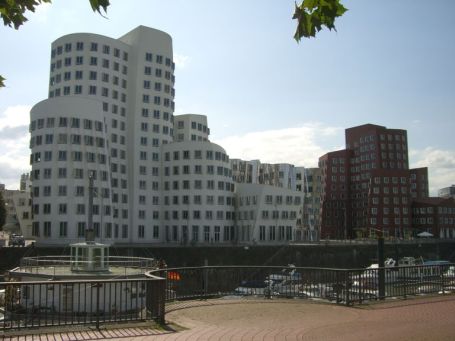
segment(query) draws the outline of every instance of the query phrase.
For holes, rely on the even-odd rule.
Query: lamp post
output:
[[[344,239],[346,242],[347,238],[347,222],[346,209],[346,205],[344,202],[343,207],[343,214],[344,230]]]
[[[385,271],[384,266],[385,268],[384,251],[384,242],[383,231],[380,231],[377,238],[378,244],[377,243],[378,263],[378,294],[380,299],[384,299],[385,295]]]
[[[383,232],[381,229],[371,228],[376,232],[377,236],[377,246],[378,268],[378,293],[379,299],[384,299],[385,297],[385,269],[384,246],[384,239]]]

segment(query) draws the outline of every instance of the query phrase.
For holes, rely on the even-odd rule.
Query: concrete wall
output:
[[[350,268],[365,267],[375,261],[376,255],[376,245],[367,245],[351,244],[349,245],[304,245],[282,246],[249,246],[247,250],[245,247],[158,247],[112,247],[109,252],[113,256],[122,255],[163,258],[168,265],[173,267],[188,266],[203,266],[206,258],[209,265],[284,265],[292,263],[297,266],[320,267]],[[422,257],[426,259],[443,259],[455,262],[455,243],[446,242],[442,243],[385,244],[385,256],[397,259],[405,256]],[[38,248],[29,247],[25,248],[0,248],[0,273],[19,265],[19,259],[24,256],[64,255],[69,253],[69,248]]]

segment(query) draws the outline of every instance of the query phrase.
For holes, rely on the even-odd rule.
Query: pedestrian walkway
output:
[[[145,326],[140,327],[94,331],[66,332],[10,338],[16,341],[98,340],[102,339],[139,341],[148,340],[284,340],[408,340],[416,341],[425,340],[455,340],[455,294],[446,296],[426,297],[403,300],[388,301],[381,303],[351,307],[313,301],[291,300],[219,300],[193,301],[180,304],[167,314],[167,329],[155,329]]]

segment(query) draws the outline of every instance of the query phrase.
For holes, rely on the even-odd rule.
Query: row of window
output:
[[[56,144],[68,144],[79,145],[83,144],[87,146],[95,146],[99,148],[105,148],[105,139],[101,137],[94,137],[90,135],[70,134],[63,133],[59,133],[57,136]],[[45,144],[47,145],[54,144],[54,134],[47,134],[43,135],[36,135],[31,137],[30,142],[30,148],[31,148]],[[52,153],[50,150],[44,153]]]
[[[382,220],[382,225],[386,225],[393,224],[398,226],[401,225],[409,225],[409,218],[404,218],[396,217],[398,218],[389,219],[388,217],[384,217]],[[370,218],[370,225],[378,225],[378,219],[374,217]]]
[[[53,151],[46,151],[42,153],[38,152],[34,153],[30,155],[30,164],[35,164],[41,162],[49,162],[53,161]],[[85,161],[89,163],[107,164],[107,159],[106,155],[101,153],[85,152]],[[68,154],[70,153],[65,150],[59,150],[56,156],[56,161],[69,161]],[[72,151],[71,154],[71,161],[79,162],[83,162],[83,153],[78,151]],[[126,159],[126,152],[122,150],[120,152],[120,159]]]
[[[194,134],[191,134],[191,141],[205,141],[209,140],[207,138],[202,136],[198,136]],[[176,138],[176,142],[180,142],[184,141],[184,134],[178,134]]]
[[[214,160],[226,162],[229,162],[229,156],[224,153],[220,152],[214,152],[208,149],[205,154],[205,160]],[[172,154],[174,161],[182,159],[185,160],[189,160],[191,157],[191,152],[188,150],[181,151],[174,151]],[[203,155],[202,150],[193,150],[193,159],[202,159]],[[164,157],[165,161],[171,161],[171,152],[165,152]]]
[[[203,196],[199,195],[193,195],[192,197],[188,195],[184,195],[182,196],[171,196],[173,197],[165,196],[164,199],[164,205],[168,206],[172,204],[173,205],[179,205],[180,203],[184,205],[194,204],[195,205],[203,205],[203,199],[202,201]],[[234,206],[234,198],[227,196],[220,196],[206,195],[205,197],[204,204],[209,205],[215,205],[215,201],[219,206],[220,205]],[[145,204],[145,196],[139,196],[139,204]]]
[[[171,88],[171,86],[167,84],[164,84],[164,92],[166,93],[170,93],[173,98],[175,95],[175,89],[173,88]],[[162,83],[158,82],[154,82],[154,90],[158,92],[160,92],[162,89]],[[151,83],[153,83],[149,80],[144,80],[143,83],[143,88],[146,89],[151,89]]]
[[[148,62],[153,62],[153,54],[150,52],[146,52],[145,55],[145,61]],[[159,64],[163,64],[163,56],[161,55],[156,54],[155,57],[155,63]],[[165,65],[173,68],[174,70],[175,65],[171,60],[170,58],[165,58]]]
[[[112,209],[110,205],[101,205],[101,211],[99,205],[94,205],[94,215],[101,215],[109,217],[110,216],[115,219],[119,218],[124,219],[128,219],[128,209],[122,209],[114,208]],[[74,213],[77,215],[86,215],[86,208],[85,204],[76,204],[74,208]],[[69,213],[68,212],[67,204],[63,203],[58,205],[58,209],[57,213],[60,215],[65,215]],[[51,214],[51,207],[52,207],[50,203],[42,204],[41,214],[46,215]],[[40,215],[40,204],[33,204],[32,211],[34,215]],[[152,211],[153,219],[159,219],[159,211]]]
[[[262,241],[266,241],[285,240],[289,241],[292,240],[292,226],[269,226],[267,227],[263,225],[259,226],[259,240]],[[266,234],[266,228],[268,228],[268,234]]]
[[[140,130],[144,132],[148,132],[150,130],[154,133],[160,133],[160,125],[158,124],[150,124],[147,122],[141,122],[140,125]],[[169,128],[168,126],[164,125],[162,127],[162,133],[166,135],[173,135],[173,128]]]
[[[159,96],[153,96],[153,104],[156,105],[162,105],[165,107],[171,107],[173,110],[175,106],[174,100],[173,102],[172,99],[167,98],[163,98],[163,101],[161,101],[161,97]],[[151,100],[151,96],[148,94],[143,94],[142,97],[142,102],[146,104],[152,103]]]
[[[232,173],[231,169],[225,167],[212,165],[207,165],[204,174],[202,165],[193,165],[193,172],[190,165],[181,165],[183,166],[164,167],[164,175],[167,176],[184,174],[182,175],[196,174],[200,174],[213,175],[215,174],[220,176],[231,177]]]
[[[84,79],[84,70],[75,70],[74,72],[70,71],[66,71],[62,74],[56,74],[55,76],[51,76],[49,83],[51,87],[63,81],[69,81],[73,78],[73,74],[75,80],[80,80]],[[98,71],[89,71],[87,79],[94,81],[98,79]],[[111,78],[111,75],[107,73],[101,73],[101,80],[106,83],[110,83],[109,82]],[[114,75],[112,78],[112,84],[118,86],[120,85],[120,78]],[[121,86],[123,89],[127,89],[127,79],[121,79]]]
[[[261,214],[262,219],[296,219],[297,215],[296,211],[281,211],[275,210],[271,211],[263,210]],[[245,211],[243,219],[255,219],[254,212],[255,211]]]
[[[87,212],[85,204],[75,204],[73,212],[70,212],[68,208],[68,204],[64,203],[56,204],[57,208],[57,213],[60,215],[65,215],[73,213],[77,215],[85,215]],[[109,216],[111,213],[111,209],[109,205],[102,205],[103,212],[100,213],[100,205],[93,205],[93,215],[100,215],[101,213],[106,216]],[[46,215],[52,214],[52,205],[53,204],[49,203],[42,204],[42,209],[41,214]],[[33,204],[33,214],[40,214],[40,204]],[[123,210],[125,214],[123,214],[123,218],[128,218],[128,210]]]
[[[204,126],[204,124],[192,121],[191,124],[191,129],[201,131],[199,132],[209,133],[209,130],[205,124]],[[178,121],[177,126],[178,129],[183,129],[184,127],[184,121]]]
[[[37,129],[60,127],[80,128],[83,127],[84,129],[91,130],[94,128],[97,131],[103,131],[103,123],[100,121],[95,121],[88,119],[82,119],[74,117],[58,117],[57,119],[53,117],[49,117],[45,119],[44,118],[31,121],[29,131],[31,132]]]
[[[274,201],[272,195],[266,195],[265,198],[265,203],[267,204],[271,204],[280,205],[284,203],[287,205],[292,205],[292,204],[296,205],[300,205],[301,201],[301,197],[299,196],[288,196],[276,195]]]
[[[388,197],[384,197],[383,196],[382,201],[384,205],[388,205],[392,202],[395,205],[399,205],[400,203],[400,197],[395,196],[392,198]],[[372,204],[375,205],[379,205],[380,198],[378,197],[372,197]],[[401,204],[406,205],[408,204],[408,197],[404,196],[402,197],[401,198]]]
[[[51,73],[64,67],[71,67],[73,64],[73,59],[70,57],[65,57],[67,58],[57,60],[56,62],[52,62],[50,66]],[[109,59],[102,58],[100,63],[100,67],[101,66],[106,69],[110,69],[111,63]],[[98,62],[98,57],[90,56],[88,65],[95,67],[97,67],[99,63]],[[74,65],[80,66],[84,64],[84,57],[82,56],[75,57]],[[117,72],[120,72],[120,65],[117,61],[112,64],[112,69]],[[127,75],[128,71],[128,65],[121,65],[121,71],[123,75]],[[53,85],[51,80],[49,85]]]
[[[416,214],[432,214],[435,212],[437,212],[439,214],[455,214],[455,207],[437,207],[437,209],[430,206],[428,207],[417,207],[413,208],[413,213]]]
[[[51,221],[45,221],[40,227],[40,222],[36,221],[32,223],[32,236],[37,237],[53,237],[57,236],[63,238],[68,237],[68,221],[61,221],[53,225]],[[123,225],[108,223],[104,223],[104,238],[113,238],[117,239],[120,238],[124,239],[128,238],[128,225]],[[75,226],[77,233],[77,237],[81,238],[85,237],[86,223],[85,221],[75,222]],[[100,228],[101,224],[98,222],[94,222],[93,225],[95,237],[100,238]],[[153,232],[153,238],[159,238],[159,227],[155,234],[155,226]]]
[[[72,52],[73,48],[73,43],[69,42],[58,46],[51,51],[51,58],[55,58],[58,55],[62,55],[63,52],[68,53]],[[124,61],[128,61],[128,52],[124,51],[121,51],[117,48],[112,48],[113,56],[117,58],[121,58],[121,52]],[[100,51],[104,54],[110,55],[111,50],[111,46],[104,44],[100,45]],[[85,42],[79,41],[74,44],[76,51],[84,51],[84,47],[86,46]],[[89,45],[90,47],[90,51],[94,52],[98,52],[99,43],[95,42],[91,42]]]
[[[409,192],[408,188],[404,186],[398,187],[399,186],[396,186],[392,187],[382,187],[382,193],[387,194],[391,193],[396,194],[400,193],[402,194],[406,194]],[[373,189],[373,194],[377,194],[381,193],[381,188],[378,186],[374,186]]]
[[[31,180],[39,180],[42,174],[43,179],[52,179],[52,168],[43,168],[41,174],[41,169],[34,169],[31,174]],[[87,177],[92,176],[95,180],[99,179],[102,181],[108,181],[108,175],[107,171],[87,170]],[[63,167],[57,168],[57,179],[67,179],[67,168]],[[82,169],[73,169],[73,177],[77,177],[83,180],[84,176],[84,173]],[[116,163],[111,163],[111,169],[113,173],[118,173],[118,167]],[[126,166],[121,164],[121,173],[126,175]],[[154,171],[152,174],[155,175]]]
[[[169,71],[165,71],[164,73],[164,77],[166,80],[170,80],[173,85],[175,82],[175,76]],[[149,66],[145,66],[144,69],[144,75],[147,76],[152,76],[152,67]],[[158,68],[155,68],[154,76],[157,78],[159,78],[163,77],[163,74],[162,69]]]
[[[216,189],[222,191],[234,191],[234,184],[229,182],[209,180],[207,179],[205,189],[203,186],[203,180],[194,180],[191,188],[189,180],[183,180],[181,181],[175,180],[171,182],[169,181],[164,181],[164,191],[175,190],[189,190],[193,189],[202,190],[202,189],[215,190]],[[143,180],[139,180],[139,189],[147,189],[141,187],[141,182],[146,182]],[[215,188],[215,184],[217,185]]]
[[[404,214],[402,215],[407,215],[409,212],[408,208],[403,206],[401,210],[400,207],[393,207],[393,210],[390,209],[392,208],[387,207],[383,207],[383,214],[386,215],[393,213],[393,214],[397,215]],[[378,214],[378,208],[376,207],[372,207],[371,210],[371,214],[376,215]]]
[[[209,220],[215,219],[218,220],[235,220],[235,212],[225,211],[221,210],[213,211],[209,210],[205,211],[197,210],[185,210],[179,211],[175,210],[173,211],[164,211],[164,220],[168,221],[169,220],[189,220],[187,219],[199,220],[204,219]],[[203,212],[205,212],[205,216],[203,217]]]
[[[83,94],[83,87],[82,85],[75,85],[73,88],[73,93],[70,86],[65,86],[62,88],[58,88],[49,92],[49,98],[58,97],[62,95],[67,96],[72,94],[76,95]],[[97,95],[97,86],[93,85],[90,85],[86,93],[84,94],[93,95],[93,96]],[[101,96],[105,97],[109,97],[109,89],[105,88],[101,88]],[[112,90],[112,98],[116,100],[119,99],[119,94],[117,90]],[[127,98],[125,93],[120,93],[120,101],[126,104]]]
[[[182,226],[174,225],[170,226],[166,225],[165,228],[165,238],[166,242],[179,242],[184,243],[191,242],[195,242],[199,241],[199,225],[192,225],[190,230],[188,225],[180,225]],[[208,226],[204,226],[204,241],[217,242],[221,241],[221,226],[213,226],[213,236],[210,232],[212,227]],[[223,228],[223,232],[222,239],[226,242],[234,239],[235,233],[234,226],[226,226],[226,224]]]

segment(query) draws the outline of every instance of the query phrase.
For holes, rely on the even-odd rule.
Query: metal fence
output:
[[[165,280],[154,277],[136,279],[81,280],[61,281],[38,281],[6,282],[0,283],[0,287],[4,292],[0,305],[0,328],[4,331],[40,327],[80,325],[93,325],[99,328],[101,324],[154,319],[164,322],[164,296]]]
[[[415,295],[439,293],[444,294],[455,290],[455,267],[452,263],[442,265],[427,265],[365,269],[336,269],[326,268],[254,266],[211,266],[184,268],[172,268],[150,272],[166,279],[165,297],[168,304],[167,311],[177,306],[175,302],[193,299],[221,298],[256,297],[271,298],[275,297],[299,299],[319,299],[349,305],[371,300]],[[380,282],[381,274],[384,279],[382,288]]]
[[[42,270],[43,268],[56,267],[63,267],[69,269],[74,263],[72,256],[39,256],[37,257],[25,257],[21,259],[19,268],[25,269],[30,273]],[[158,263],[155,259],[151,258],[116,256],[103,257],[103,261],[105,261],[107,266],[123,268],[140,269],[144,272],[157,267]],[[78,263],[88,263],[88,261],[81,261]],[[95,260],[101,259],[101,257],[95,257]]]
[[[131,321],[155,320],[164,322],[166,312],[180,307],[180,302],[187,300],[217,298],[231,299],[259,297],[263,298],[318,299],[349,305],[385,298],[438,293],[444,294],[455,290],[455,264],[439,264],[437,265],[399,266],[365,269],[340,269],[297,267],[291,266],[278,267],[270,266],[212,266],[160,269],[147,272],[144,277],[133,279],[80,280],[62,281],[29,281],[0,283],[0,289],[5,290],[0,298],[0,330],[4,331],[49,326],[93,325],[98,328],[103,324]]]

